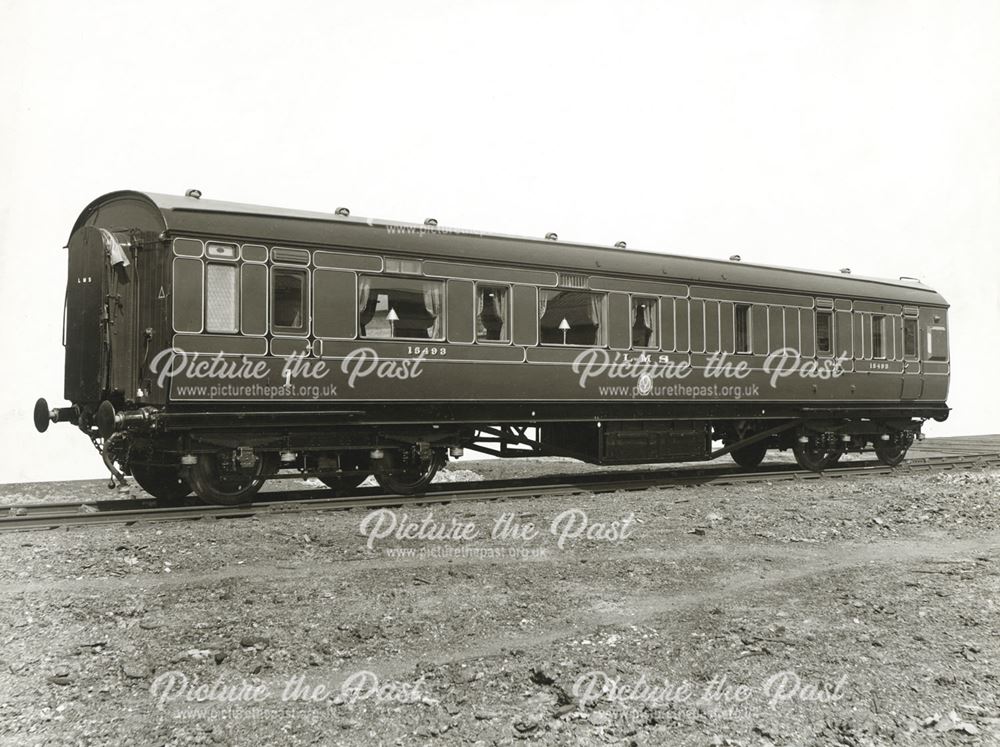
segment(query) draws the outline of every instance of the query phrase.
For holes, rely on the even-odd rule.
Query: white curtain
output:
[[[482,320],[482,316],[484,308],[484,301],[485,297],[488,292],[488,289],[479,289],[477,296],[476,323],[477,327],[477,337],[484,337],[486,334],[485,326]]]
[[[639,304],[637,310],[637,317],[641,325],[652,332],[652,316],[650,308],[651,303],[643,299]]]
[[[508,322],[507,307],[507,293],[506,289],[497,288],[490,294],[489,299],[491,303],[493,313],[500,322],[496,340],[504,340],[508,339],[508,333],[507,326]]]
[[[369,301],[371,289],[371,279],[360,276],[359,281],[358,290],[359,294],[358,301],[358,308],[359,312],[363,312],[367,306]]]
[[[370,298],[372,283],[370,278],[359,277],[358,286],[358,309],[359,331],[362,336],[368,336],[369,331],[366,326],[371,323],[374,313],[366,313]]]
[[[544,291],[540,290],[538,296],[539,300],[538,304],[539,312],[539,321],[544,317],[549,300],[548,295],[549,291]]]
[[[423,296],[425,308],[430,315],[435,319],[430,329],[430,339],[441,339],[443,336],[443,293],[441,285],[437,284],[430,284],[424,288]]]
[[[591,322],[595,327],[599,327],[601,323],[602,295],[591,295],[589,307],[589,317]]]
[[[502,322],[506,323],[506,293],[504,293],[498,289],[493,292],[489,296],[494,313]]]

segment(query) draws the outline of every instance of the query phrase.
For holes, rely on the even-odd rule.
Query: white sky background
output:
[[[952,419],[926,429],[931,436],[997,432],[1000,328],[1000,2],[845,1],[636,3],[501,2],[343,3],[160,3],[0,0],[0,321],[5,359],[0,368],[0,482],[103,476],[103,465],[85,437],[69,425],[57,425],[41,436],[32,427],[31,410],[38,395],[62,404],[61,321],[68,233],[84,205],[103,193],[126,188],[173,193],[197,186],[207,198],[325,211],[347,204],[355,215],[418,221],[432,215],[445,225],[610,244],[619,240],[649,250],[832,270],[849,265],[856,274],[919,277],[951,301]]]

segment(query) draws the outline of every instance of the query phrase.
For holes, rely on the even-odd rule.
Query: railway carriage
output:
[[[350,491],[371,473],[388,491],[421,492],[448,458],[470,448],[504,457],[545,454],[568,456],[603,465],[707,460],[728,454],[745,468],[757,467],[769,449],[792,449],[802,467],[821,471],[846,452],[871,448],[884,463],[899,464],[926,419],[946,419],[949,375],[947,304],[940,294],[914,280],[896,281],[640,252],[627,249],[485,234],[351,217],[344,208],[331,215],[202,200],[195,190],[182,197],[123,191],[99,197],[82,212],[69,236],[65,334],[65,406],[54,408],[39,399],[34,414],[38,430],[66,420],[95,441],[113,474],[130,474],[150,494],[167,500],[195,493],[208,502],[245,502],[268,478],[315,475],[337,491]]]

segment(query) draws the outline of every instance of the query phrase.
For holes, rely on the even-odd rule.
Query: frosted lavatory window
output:
[[[238,293],[237,270],[236,265],[210,264],[206,266],[205,286],[206,290],[206,309],[205,332],[232,334],[238,332]]]

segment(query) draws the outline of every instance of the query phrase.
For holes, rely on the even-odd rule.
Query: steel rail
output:
[[[874,461],[848,462],[820,472],[801,470],[795,465],[774,465],[769,468],[748,471],[737,468],[712,469],[679,469],[649,473],[611,473],[471,483],[437,483],[425,494],[406,496],[381,494],[377,488],[348,497],[333,497],[330,490],[316,489],[258,494],[256,501],[240,506],[192,505],[158,505],[155,499],[112,500],[89,503],[38,503],[0,506],[0,532],[67,527],[80,525],[191,520],[207,518],[234,518],[302,512],[429,505],[463,501],[498,500],[699,485],[846,478],[862,476],[1000,465],[1000,453],[981,453],[918,458],[892,468]]]

